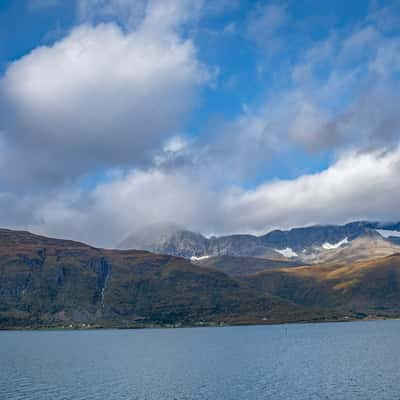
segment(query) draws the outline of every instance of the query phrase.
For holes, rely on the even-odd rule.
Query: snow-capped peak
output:
[[[349,237],[345,237],[344,239],[334,244],[328,243],[330,242],[325,242],[322,246],[323,249],[328,250],[336,249],[344,245],[349,243],[348,238]]]
[[[190,259],[192,261],[198,261],[210,258],[210,256],[208,255],[204,255],[206,256],[198,256],[200,257],[195,256],[191,256]]]
[[[382,237],[386,238],[395,237],[400,237],[400,232],[398,231],[383,229],[378,229],[376,230]]]

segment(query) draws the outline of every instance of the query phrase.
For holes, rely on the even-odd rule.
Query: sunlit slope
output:
[[[196,260],[192,260],[192,263],[201,267],[208,267],[222,272],[228,275],[235,277],[252,274],[273,268],[296,267],[294,266],[305,265],[301,261],[279,260],[263,258],[249,257],[219,256],[215,256],[211,257],[207,257]]]
[[[317,265],[310,267],[301,267],[269,270],[243,278],[254,288],[306,306],[319,306],[327,308],[344,309],[363,312],[377,312],[393,314],[400,314],[400,254],[361,262],[351,263],[343,265]]]
[[[329,263],[346,264],[358,261],[368,260],[377,258],[389,256],[396,253],[400,253],[400,246],[382,237],[375,232],[371,232],[361,237],[355,239],[347,245],[333,249],[322,251],[315,251],[305,255],[301,258],[308,263],[324,264]]]

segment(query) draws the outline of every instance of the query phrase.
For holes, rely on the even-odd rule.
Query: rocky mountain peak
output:
[[[247,234],[239,234],[207,238],[199,233],[193,232],[172,223],[164,223],[151,225],[140,229],[123,241],[118,247],[122,249],[137,249],[189,258],[226,256],[241,257],[254,257],[278,260],[301,260],[308,262],[313,259],[318,259],[327,257],[332,258],[333,254],[342,254],[342,249],[351,245],[353,241],[359,238],[371,241],[371,248],[381,242],[376,240],[380,238],[388,243],[386,247],[392,247],[396,251],[398,242],[391,236],[399,224],[393,223],[387,224],[379,222],[357,221],[342,225],[318,225],[295,228],[288,230],[274,230],[262,236],[258,236]],[[388,231],[389,227],[394,231]]]

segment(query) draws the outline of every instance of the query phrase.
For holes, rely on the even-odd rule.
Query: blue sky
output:
[[[0,105],[0,196],[2,225],[80,239],[109,247],[141,225],[169,220],[205,233],[262,232],[275,228],[317,223],[338,223],[359,218],[396,219],[399,190],[392,178],[396,176],[399,138],[400,2],[396,0],[315,1],[177,0],[3,0],[0,4]]]

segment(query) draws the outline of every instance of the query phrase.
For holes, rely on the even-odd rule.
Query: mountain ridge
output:
[[[336,250],[340,247],[345,247],[361,237],[368,238],[372,241],[378,237],[393,246],[393,253],[400,249],[396,247],[400,242],[400,223],[389,223],[362,221],[356,221],[343,225],[317,225],[306,227],[293,228],[287,231],[275,230],[259,236],[244,234],[227,235],[218,237],[214,236],[207,238],[199,233],[195,233],[175,225],[170,236],[163,230],[161,235],[157,231],[157,225],[153,225],[150,229],[150,236],[145,229],[127,237],[117,248],[123,249],[134,248],[160,253],[191,258],[224,256],[262,258],[285,261],[292,259],[298,259],[306,263],[321,262],[322,253],[333,254],[327,250]],[[383,237],[380,232],[395,232],[395,229],[399,229],[398,237]],[[146,236],[146,241],[141,237]]]
[[[138,250],[118,250],[95,248],[79,242],[43,237],[25,231],[0,230],[0,328],[87,327],[111,327],[132,328],[162,326],[192,326],[230,324],[264,324],[290,322],[332,321],[400,316],[400,253],[367,261],[342,264],[329,263],[306,266],[289,265],[285,262],[257,259],[257,264],[250,264],[246,273],[240,266],[244,259],[236,258],[236,270],[219,258],[215,260],[214,268],[196,265],[184,258]]]
[[[49,238],[24,232],[0,230],[0,328],[68,326],[128,327],[209,324],[261,323],[264,317],[276,322],[287,320],[302,320],[312,317],[310,312],[290,302],[251,290],[246,285],[216,270],[196,267],[185,259],[172,256],[154,254],[143,251],[125,251],[94,248],[79,242]],[[319,313],[313,312],[315,318]],[[318,317],[324,319],[325,314]]]

